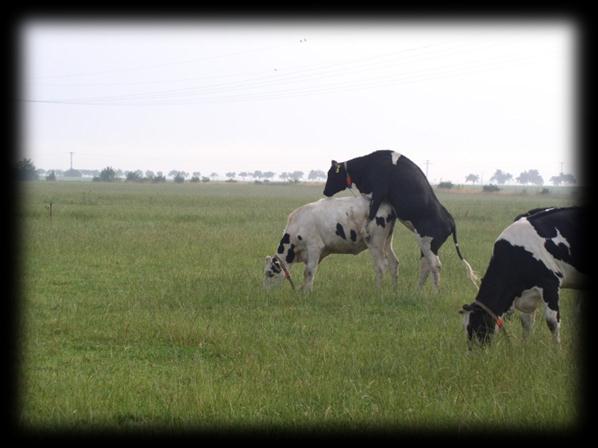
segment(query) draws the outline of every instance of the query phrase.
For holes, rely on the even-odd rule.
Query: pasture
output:
[[[22,360],[18,368],[19,423],[24,429],[131,430],[261,429],[266,430],[476,430],[485,428],[546,430],[573,429],[579,417],[580,341],[575,291],[562,291],[562,347],[556,349],[540,312],[530,341],[523,343],[518,318],[507,322],[511,343],[499,336],[488,350],[466,353],[466,339],[458,310],[476,294],[449,238],[440,251],[442,268],[440,292],[435,294],[429,282],[418,292],[419,250],[412,234],[399,223],[395,229],[394,247],[400,262],[398,291],[392,290],[388,276],[376,291],[370,254],[334,255],[321,262],[311,295],[293,292],[288,284],[267,293],[262,288],[264,256],[274,254],[291,209],[322,197],[322,185],[188,184],[111,184],[76,182],[35,182],[23,184],[17,223],[20,230],[19,273],[19,339]],[[575,199],[567,194],[495,194],[439,191],[438,197],[455,218],[461,250],[480,277],[485,273],[495,238],[518,214],[535,207],[573,205]],[[292,267],[296,283],[301,283],[303,265]],[[52,218],[46,205],[53,203]]]

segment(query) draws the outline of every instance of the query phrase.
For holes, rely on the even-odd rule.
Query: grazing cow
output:
[[[266,288],[281,284],[285,277],[290,280],[289,267],[293,262],[301,262],[305,264],[303,289],[308,291],[312,289],[314,278],[319,262],[329,254],[357,254],[368,248],[373,258],[376,275],[376,285],[380,286],[384,271],[389,267],[392,275],[393,286],[396,286],[399,262],[392,248],[392,236],[396,217],[392,208],[387,204],[382,204],[377,213],[374,221],[367,221],[370,201],[364,194],[356,197],[326,198],[302,206],[289,213],[287,224],[275,255],[266,257],[264,273],[264,284]]]
[[[556,342],[560,342],[559,292],[561,288],[583,289],[587,280],[587,266],[583,264],[583,245],[587,243],[582,236],[582,223],[589,217],[587,211],[580,207],[569,207],[530,211],[508,226],[499,236],[495,242],[491,259],[474,302],[464,306],[460,313],[464,315],[464,324],[468,337],[469,347],[475,339],[482,344],[489,341],[492,334],[503,328],[502,315],[513,308],[523,312],[521,320],[524,330],[524,336],[528,337],[533,319],[533,313],[540,303],[544,302],[546,322]]]
[[[434,286],[439,289],[441,263],[438,254],[439,248],[452,233],[458,256],[465,264],[470,280],[477,286],[477,279],[471,267],[461,254],[457,240],[455,223],[452,216],[439,201],[421,169],[405,156],[391,150],[380,150],[367,155],[339,163],[333,160],[327,175],[327,180],[323,194],[329,197],[355,184],[361,193],[372,195],[368,219],[372,220],[376,215],[378,208],[383,201],[388,202],[393,207],[398,218],[405,226],[415,233],[421,252],[419,287],[423,285],[431,272],[433,276]]]

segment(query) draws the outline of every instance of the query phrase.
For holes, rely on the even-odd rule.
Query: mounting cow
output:
[[[368,219],[373,220],[380,205],[384,200],[393,207],[398,218],[405,226],[415,233],[421,252],[419,287],[423,285],[429,274],[432,273],[435,287],[439,288],[441,264],[437,251],[452,233],[458,256],[465,264],[470,280],[477,286],[477,280],[471,267],[461,254],[457,240],[455,223],[452,216],[439,201],[421,169],[405,156],[391,150],[379,150],[370,154],[340,163],[333,160],[327,176],[327,180],[323,194],[329,197],[355,184],[360,192],[372,195]]]
[[[360,195],[356,197],[326,198],[302,206],[289,213],[287,224],[275,255],[266,257],[264,272],[264,286],[268,288],[281,284],[286,277],[292,283],[289,268],[295,262],[305,262],[304,283],[301,288],[307,291],[312,289],[315,274],[320,261],[330,254],[357,254],[368,248],[372,256],[376,275],[376,285],[380,286],[384,271],[389,267],[391,272],[393,285],[396,287],[399,263],[392,246],[392,236],[396,217],[392,209],[388,204],[384,204],[379,208],[374,221],[367,221],[370,201],[367,196]]]
[[[583,289],[587,281],[587,271],[582,252],[587,243],[582,234],[582,223],[589,217],[587,211],[580,207],[536,209],[524,214],[501,233],[495,242],[491,259],[474,302],[463,306],[464,323],[470,347],[474,339],[483,344],[489,340],[492,334],[504,327],[501,315],[514,308],[522,312],[521,319],[525,338],[529,334],[535,309],[543,302],[545,307],[545,316],[546,322],[556,342],[560,343],[560,327],[559,294],[560,288]]]

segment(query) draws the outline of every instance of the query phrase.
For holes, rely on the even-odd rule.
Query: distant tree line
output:
[[[96,182],[115,182],[120,181],[131,182],[160,183],[168,180],[162,171],[155,172],[150,170],[145,171],[139,170],[124,171],[108,166],[101,170],[77,170],[73,169],[65,170],[52,170],[36,169],[30,159],[22,159],[17,164],[17,171],[19,180],[37,180],[43,177],[48,181],[54,181],[59,177],[77,178],[90,177]],[[234,181],[237,176],[243,181],[251,179],[257,182],[270,182],[277,174],[272,171],[266,171],[256,170],[254,171],[225,172],[226,181]],[[218,173],[212,172],[207,176],[202,176],[198,170],[191,173],[180,170],[171,170],[167,175],[176,183],[182,183],[187,180],[192,183],[208,182],[218,177]],[[305,172],[297,170],[295,171],[283,172],[278,175],[281,180],[291,182],[302,182]],[[311,181],[326,180],[326,172],[319,170],[311,170],[306,178]]]
[[[535,185],[540,186],[544,184],[544,180],[536,168],[521,172],[515,179],[518,184],[525,185]],[[497,169],[488,182],[503,185],[513,179],[513,175],[507,172],[503,172],[501,169]],[[560,175],[551,177],[550,182],[556,186],[563,184],[575,185],[577,182],[576,178],[571,174],[566,174],[560,173]],[[473,173],[465,177],[465,182],[479,183],[481,177]]]
[[[59,177],[80,178],[84,176],[91,177],[93,181],[102,182],[114,182],[123,180],[129,182],[163,183],[168,180],[161,170],[156,172],[150,170],[144,171],[138,170],[124,171],[110,167],[106,167],[102,170],[52,170],[36,169],[34,165],[30,159],[23,159],[17,162],[17,179],[22,180],[36,180],[43,178],[48,181],[54,181]],[[517,177],[498,168],[489,180],[491,184],[503,185],[513,179],[520,185],[535,185],[540,186],[544,184],[544,179],[536,169],[532,169],[521,172]],[[277,174],[271,171],[254,170],[256,171],[230,171],[225,173],[226,181],[235,182],[237,178],[245,181],[252,179],[257,182],[263,181],[268,182]],[[212,171],[209,176],[202,176],[198,170],[191,173],[179,170],[171,170],[167,175],[176,183],[182,183],[187,180],[192,183],[207,182],[218,177],[218,173]],[[549,180],[555,186],[563,185],[577,185],[577,180],[573,174],[561,173],[557,176],[552,176]],[[280,172],[278,176],[282,181],[298,183],[302,181],[305,175],[302,170]],[[323,170],[311,170],[307,176],[307,180],[312,181],[325,180],[327,176]],[[465,177],[465,182],[475,184],[480,183],[480,176],[476,174],[470,174]],[[453,185],[449,180],[442,183],[442,188],[451,188]]]

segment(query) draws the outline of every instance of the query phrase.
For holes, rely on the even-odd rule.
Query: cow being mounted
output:
[[[474,302],[464,306],[460,312],[464,317],[464,323],[470,348],[475,339],[482,344],[489,341],[492,334],[504,328],[503,314],[515,308],[522,312],[521,319],[525,338],[530,333],[534,310],[543,302],[545,310],[545,320],[556,342],[560,344],[560,326],[559,293],[561,288],[583,289],[587,283],[588,266],[584,264],[583,251],[587,241],[583,238],[582,225],[589,217],[587,211],[580,207],[535,209],[521,215],[499,235],[495,242],[491,259]]]
[[[465,264],[470,279],[477,288],[477,278],[470,265],[462,256],[457,239],[454,219],[437,198],[421,169],[405,156],[390,150],[379,150],[367,155],[339,163],[333,160],[327,175],[327,180],[323,194],[329,197],[355,184],[360,192],[372,195],[368,218],[371,222],[383,201],[388,202],[393,208],[399,220],[408,228],[415,233],[421,252],[419,287],[422,287],[428,276],[432,273],[435,289],[439,288],[441,263],[437,253],[441,246],[451,234],[459,257]]]
[[[392,208],[387,204],[382,204],[376,213],[374,221],[367,221],[370,201],[367,196],[359,195],[357,197],[325,198],[302,206],[289,213],[287,224],[275,255],[266,257],[264,272],[264,286],[268,288],[281,284],[286,277],[293,284],[290,275],[290,266],[296,262],[305,262],[303,290],[311,291],[318,264],[329,254],[359,254],[368,247],[373,258],[377,286],[381,285],[382,276],[386,269],[390,268],[393,285],[396,287],[399,263],[392,247],[392,236],[396,217]]]

